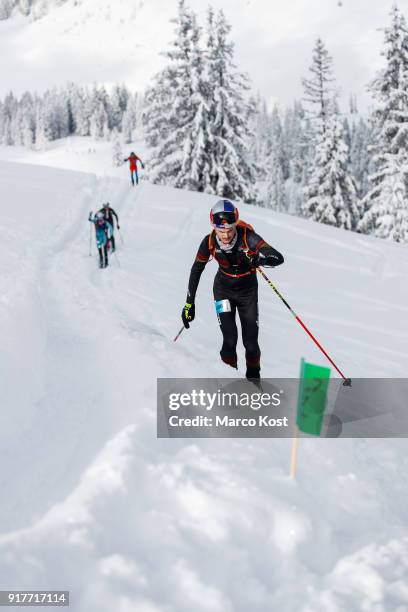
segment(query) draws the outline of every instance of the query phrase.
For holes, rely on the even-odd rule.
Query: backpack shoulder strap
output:
[[[214,258],[215,250],[213,239],[216,231],[212,230],[208,238],[208,247],[211,257]]]
[[[256,254],[256,252],[250,249],[250,248],[247,241],[247,231],[253,231],[253,226],[243,221],[239,220],[237,225],[243,229],[243,240],[245,248],[245,253],[246,251],[247,255],[252,255]]]

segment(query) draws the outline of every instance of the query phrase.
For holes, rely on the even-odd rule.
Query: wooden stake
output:
[[[295,430],[294,435],[292,442],[291,460],[290,471],[290,479],[294,479],[296,475],[297,466],[297,462],[299,443],[299,430],[298,426],[295,426]]]

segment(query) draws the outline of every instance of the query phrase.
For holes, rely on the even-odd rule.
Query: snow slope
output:
[[[406,440],[302,440],[297,482],[287,479],[291,440],[156,440],[156,377],[229,376],[219,359],[220,337],[210,294],[215,265],[208,265],[199,288],[196,320],[175,345],[189,270],[198,244],[207,231],[210,196],[143,184],[137,189],[130,188],[128,180],[26,164],[0,162],[2,239],[0,265],[0,371],[3,409],[0,414],[0,480],[3,493],[0,508],[0,583],[2,589],[69,589],[74,612],[298,611],[317,612],[408,610],[408,539],[406,535]],[[408,306],[406,247],[242,205],[240,214],[286,256],[285,264],[270,276],[349,376],[405,377],[408,363],[406,318]],[[268,287],[260,283],[261,338],[265,376],[297,376],[300,356],[324,364],[322,356]],[[90,230],[86,215],[107,198],[120,214],[123,244],[107,270],[98,270],[94,244],[89,257]]]
[[[19,95],[26,90],[42,90],[57,85],[64,85],[69,81],[89,84],[94,82],[113,83],[127,82],[130,86],[139,90],[145,87],[148,80],[161,65],[163,61],[158,54],[163,49],[162,28],[171,35],[172,31],[168,20],[174,10],[174,6],[157,11],[157,3],[139,1],[117,0],[68,0],[64,5],[52,8],[43,18],[35,21],[18,14],[11,19],[0,23],[0,65],[2,69],[4,87],[0,89],[2,97],[11,89]]]
[[[113,167],[113,141],[101,140],[95,140],[89,137],[72,136],[47,143],[46,148],[42,150],[36,150],[25,148],[21,146],[10,146],[0,145],[0,160],[17,162],[24,164],[31,164],[63,169],[76,170],[95,174],[100,177],[110,176],[125,179],[129,179],[129,166],[127,162],[118,167]],[[147,149],[143,138],[137,138],[134,142],[122,145],[124,160],[133,149],[142,159],[146,158]]]

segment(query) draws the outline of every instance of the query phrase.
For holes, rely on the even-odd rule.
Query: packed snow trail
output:
[[[200,240],[208,230],[208,213],[213,197],[142,184],[133,190],[128,181],[26,166],[22,178],[19,164],[0,164],[0,178],[6,204],[3,213],[4,237],[0,261],[1,367],[3,398],[0,433],[0,477],[3,494],[0,509],[0,569],[3,589],[70,588],[74,612],[163,612],[275,610],[295,611],[388,610],[408,608],[405,584],[408,574],[406,530],[406,440],[302,440],[297,483],[287,479],[291,440],[156,440],[156,376],[222,377],[231,374],[219,360],[220,334],[213,308],[211,288],[215,267],[210,263],[202,277],[197,298],[197,318],[175,345],[172,340],[179,327],[189,270]],[[408,360],[406,327],[408,266],[405,248],[251,207],[240,206],[240,214],[285,255],[285,265],[269,274],[330,353],[350,376],[405,376]],[[324,364],[321,354],[291,318],[268,287],[260,282],[261,339],[263,375],[297,376],[300,356]],[[108,200],[119,215],[124,245],[118,236],[120,268],[113,256],[107,270],[98,270],[95,244],[89,257],[89,212]]]

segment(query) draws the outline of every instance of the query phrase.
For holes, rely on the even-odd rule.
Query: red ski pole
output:
[[[176,342],[179,337],[184,330],[185,329],[184,324],[183,326],[180,330],[176,336],[173,341]]]
[[[325,350],[320,344],[300,318],[294,311],[275,286],[272,282],[266,275],[260,267],[258,267],[257,270],[282,301],[292,314],[294,317],[326,357],[343,379],[343,386],[351,386],[351,379],[344,376],[344,375],[331,358]]]

